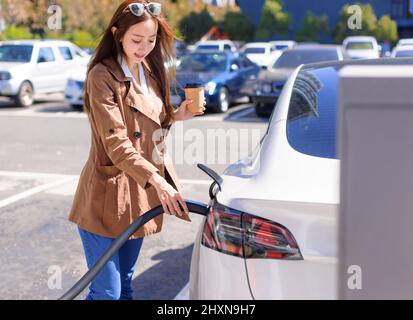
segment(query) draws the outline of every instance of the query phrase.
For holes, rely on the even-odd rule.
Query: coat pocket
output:
[[[120,216],[124,214],[130,207],[129,181],[126,175],[121,170],[114,166],[98,166],[97,169],[102,175],[102,179],[104,177],[105,192],[103,204],[103,219],[105,224],[115,223],[119,220]]]

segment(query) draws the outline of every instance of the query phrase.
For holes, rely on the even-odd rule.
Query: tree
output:
[[[318,17],[314,15],[311,11],[307,11],[303,20],[303,24],[302,29],[297,32],[296,41],[315,41],[320,42],[320,34],[328,32],[328,17],[325,15]]]
[[[224,24],[226,32],[227,32],[232,40],[245,41],[249,41],[253,40],[255,29],[254,31],[254,26],[248,16],[242,13],[230,11],[225,14],[224,20]]]
[[[190,14],[192,8],[188,5],[188,0],[176,0],[172,2],[166,1],[162,4],[165,15],[167,19],[174,31],[178,38],[184,38],[179,28],[180,23],[182,19]]]
[[[200,13],[192,12],[187,16],[182,19],[179,24],[179,28],[186,42],[192,43],[196,41],[201,38],[204,34],[208,32],[211,27],[215,24],[214,20],[206,9],[203,9]]]
[[[349,5],[345,5],[342,9],[340,13],[340,17],[339,21],[333,30],[332,34],[333,38],[336,43],[342,43],[345,37],[353,35],[367,35],[376,36],[377,20],[374,10],[370,4],[364,4],[356,3],[361,9],[362,14],[361,19],[361,29],[353,28],[349,28],[348,23],[352,17],[354,13],[349,12]]]
[[[291,17],[286,13],[282,11],[282,6],[278,0],[266,0],[265,4],[263,8],[262,16],[255,35],[256,39],[261,40],[268,40],[272,38],[283,36],[288,36],[289,28],[291,21]]]
[[[397,26],[396,22],[391,19],[388,15],[383,15],[378,22],[376,36],[379,42],[385,42],[389,43],[394,42],[398,39],[398,35]]]

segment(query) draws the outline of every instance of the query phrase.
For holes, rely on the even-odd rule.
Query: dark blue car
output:
[[[188,83],[198,82],[204,84],[205,88],[205,95],[207,103],[207,108],[222,113],[226,112],[234,100],[247,95],[240,90],[246,80],[256,78],[261,68],[249,60],[248,58],[240,56],[231,52],[226,52],[196,51],[180,58],[177,64],[177,94],[172,87],[172,103],[177,105],[185,99],[184,86]]]

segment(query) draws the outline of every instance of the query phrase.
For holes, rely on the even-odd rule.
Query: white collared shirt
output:
[[[143,68],[142,63],[138,63],[139,72],[140,80],[140,86],[145,96],[150,97],[145,75],[144,72]],[[122,55],[118,55],[118,61],[124,73],[125,77],[127,77],[133,79],[138,83],[138,80],[134,78],[134,77],[130,69]]]

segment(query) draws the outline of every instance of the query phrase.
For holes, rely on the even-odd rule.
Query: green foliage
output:
[[[396,22],[391,19],[388,15],[383,15],[378,22],[376,36],[379,42],[395,42],[398,38],[398,33],[397,26]]]
[[[362,11],[362,19],[361,30],[353,30],[348,27],[347,23],[352,13],[348,13],[348,9],[350,5],[345,5],[340,14],[340,19],[333,31],[333,38],[336,43],[341,43],[345,37],[353,35],[368,35],[376,37],[378,41],[387,41],[394,42],[398,39],[397,26],[396,22],[394,21],[387,15],[382,16],[378,22],[374,10],[370,4],[365,4],[355,3],[360,6]]]
[[[73,33],[69,34],[68,39],[73,42],[77,45],[82,48],[95,48],[98,44],[98,39],[95,39],[91,34],[86,31],[80,30],[75,30]]]
[[[314,15],[311,11],[307,11],[305,15],[303,22],[302,29],[297,32],[296,39],[298,41],[312,41],[319,42],[321,34],[328,32],[328,17],[325,15],[318,17]]]
[[[201,13],[192,12],[187,16],[182,19],[179,24],[179,28],[186,42],[192,43],[200,39],[204,34],[208,32],[211,27],[215,24],[214,20],[207,10],[205,9],[200,12]]]
[[[6,40],[25,39],[29,39],[33,38],[28,28],[24,27],[14,26],[7,26],[5,30],[3,34],[2,33],[3,39],[1,40]]]
[[[225,14],[224,20],[224,24],[226,32],[227,32],[232,40],[241,41],[252,41],[254,36],[255,29],[250,19],[247,15],[237,12],[230,11]]]
[[[360,6],[362,11],[361,24],[361,29],[350,29],[348,26],[348,22],[352,14],[348,12],[349,5],[344,6],[340,13],[340,18],[332,33],[333,38],[336,43],[341,43],[345,37],[355,35],[360,35],[375,36],[377,27],[377,19],[374,10],[370,4],[364,4],[356,3],[356,5]]]
[[[291,19],[290,15],[282,11],[282,6],[278,0],[267,0],[264,6],[260,22],[256,31],[255,38],[258,40],[267,40],[271,38],[275,38],[280,36],[284,36],[288,35]]]

